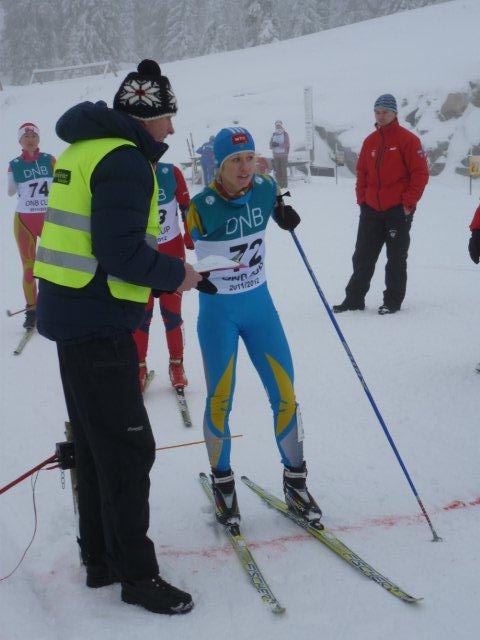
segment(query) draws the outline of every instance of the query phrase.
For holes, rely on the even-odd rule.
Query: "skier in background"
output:
[[[275,174],[275,178],[280,188],[288,188],[288,182],[287,172],[288,162],[288,157],[290,146],[289,136],[285,129],[282,121],[278,120],[275,123],[275,129],[271,137],[269,146],[272,151],[273,159],[273,167]]]
[[[200,156],[200,162],[202,169],[204,183],[204,187],[210,184],[213,179],[215,166],[214,162],[213,143],[215,136],[211,135],[209,140],[200,146],[196,151]]]
[[[173,165],[159,162],[156,166],[155,173],[159,188],[158,205],[160,232],[157,239],[158,251],[164,254],[177,257],[185,261],[185,248],[194,249],[190,235],[186,229],[183,238],[180,228],[178,210],[179,208],[184,223],[190,200],[188,189],[184,178],[179,168]],[[177,291],[172,293],[164,292],[160,293],[159,300],[160,309],[165,327],[167,343],[170,358],[169,367],[169,375],[173,387],[182,389],[188,384],[183,365],[184,344],[183,323],[181,313],[182,293]],[[139,379],[142,392],[144,391],[147,375],[147,368],[146,359],[148,348],[150,327],[153,313],[154,297],[150,295],[145,311],[145,315],[141,324],[134,334],[139,360]]]
[[[207,395],[204,419],[204,431],[212,472],[212,486],[215,499],[217,519],[223,524],[236,525],[240,519],[233,472],[230,465],[231,446],[229,420],[234,391],[238,342],[241,337],[265,388],[273,411],[275,437],[284,467],[284,491],[288,507],[318,525],[321,517],[320,509],[306,488],[307,469],[303,456],[303,435],[300,416],[295,396],[293,364],[287,340],[267,286],[264,264],[266,227],[271,215],[282,229],[291,230],[299,224],[300,218],[292,207],[277,204],[276,183],[271,177],[255,173],[256,156],[253,138],[245,128],[223,128],[214,139],[214,151],[217,170],[215,182],[193,198],[187,216],[187,222],[199,260],[214,254],[237,260],[248,267],[213,273],[211,279],[218,289],[216,296],[199,295],[198,333],[206,377]]]
[[[470,225],[471,235],[469,240],[468,247],[469,253],[472,260],[475,264],[479,264],[480,258],[480,204],[476,210],[474,216]],[[480,363],[478,363],[476,367],[476,371],[480,373]]]
[[[38,127],[34,123],[26,122],[19,127],[18,134],[18,139],[22,149],[21,155],[10,161],[8,169],[8,196],[17,194],[18,198],[14,220],[14,232],[23,268],[23,288],[26,304],[26,316],[23,325],[26,329],[31,330],[36,326],[36,309],[37,291],[36,282],[33,276],[33,270],[36,254],[36,243],[42,232],[50,185],[53,178],[53,168],[56,160],[54,156],[39,150],[40,135]]]
[[[375,130],[364,140],[357,164],[356,196],[360,211],[357,239],[353,258],[353,273],[346,287],[346,295],[343,302],[332,307],[335,314],[351,310],[365,310],[365,300],[379,255],[385,243],[387,260],[385,271],[385,289],[383,293],[383,304],[377,309],[380,315],[393,314],[400,310],[406,292],[407,276],[407,258],[410,241],[410,230],[415,211],[429,178],[427,161],[419,138],[399,124],[397,117],[397,102],[392,94],[383,94],[374,102]]]

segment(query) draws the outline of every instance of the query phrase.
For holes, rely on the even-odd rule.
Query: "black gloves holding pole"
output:
[[[480,256],[480,229],[473,229],[471,235],[468,246],[469,253],[472,260],[475,264],[479,264]]]
[[[282,195],[278,190],[277,201],[273,214],[273,218],[280,228],[284,230],[292,231],[297,227],[301,220],[299,214],[289,205],[285,205],[283,201],[283,196],[291,196],[288,191]]]

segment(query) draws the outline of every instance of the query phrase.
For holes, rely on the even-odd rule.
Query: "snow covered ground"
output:
[[[288,610],[282,618],[270,615],[248,583],[222,532],[217,527],[195,476],[208,465],[203,445],[159,453],[152,473],[151,530],[163,576],[193,593],[197,608],[182,619],[158,616],[120,603],[118,585],[95,591],[86,589],[77,554],[69,486],[62,490],[58,471],[41,472],[37,485],[38,532],[27,558],[12,578],[0,583],[0,638],[139,640],[162,637],[206,640],[221,634],[237,640],[320,636],[329,640],[404,639],[473,640],[478,637],[480,489],[478,406],[480,376],[473,370],[480,359],[478,328],[480,321],[479,271],[467,254],[468,224],[480,197],[480,182],[469,196],[467,181],[448,172],[430,181],[413,223],[407,296],[401,314],[381,317],[375,312],[382,300],[384,256],[380,258],[364,312],[343,314],[338,321],[443,542],[432,545],[430,533],[289,235],[272,225],[269,231],[267,266],[270,286],[290,341],[296,367],[296,387],[304,418],[310,487],[324,509],[325,523],[361,556],[424,602],[410,607],[353,570],[282,517],[270,511],[243,485],[238,488],[245,534],[275,593]],[[182,160],[188,130],[200,139],[236,119],[253,131],[264,150],[274,119],[282,117],[296,142],[303,137],[302,86],[312,83],[324,118],[347,123],[359,142],[371,130],[371,103],[383,91],[450,90],[463,85],[478,71],[478,54],[468,55],[463,43],[474,43],[480,11],[477,1],[461,0],[270,46],[171,64],[166,69],[182,105],[168,160]],[[54,452],[54,443],[63,439],[64,409],[54,345],[36,335],[20,358],[10,355],[21,334],[21,317],[1,317],[0,487]],[[292,202],[303,218],[298,234],[330,304],[341,301],[350,271],[358,214],[354,201],[354,179],[344,175],[337,184],[326,178],[291,182]],[[42,149],[58,154],[63,147],[53,133],[53,123],[66,108],[83,99],[111,99],[120,79],[94,78],[5,90],[0,96],[3,142],[0,152],[1,167],[17,153],[16,130],[21,121],[34,119],[42,130]],[[158,372],[145,398],[158,446],[200,440],[205,386],[195,331],[196,294],[186,294],[184,307],[192,430],[183,428],[168,384],[166,347],[157,309],[148,364]],[[232,425],[232,433],[244,435],[233,443],[232,467],[280,495],[281,469],[274,443],[268,404],[254,369],[241,349]],[[34,529],[29,481],[2,495],[0,509],[0,578],[16,565]],[[21,272],[12,233],[13,200],[2,195],[0,295],[5,308],[22,307]],[[434,31],[441,43],[431,56]],[[0,176],[0,194],[6,193],[5,175]]]

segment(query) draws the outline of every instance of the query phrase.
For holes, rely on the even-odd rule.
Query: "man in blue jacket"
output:
[[[162,140],[174,132],[171,121],[178,107],[169,82],[155,62],[145,60],[122,83],[114,99],[113,110],[104,103],[82,103],[68,110],[57,123],[56,133],[70,145],[56,163],[44,230],[35,267],[35,275],[40,278],[37,311],[39,333],[57,343],[61,375],[67,408],[74,435],[80,521],[79,542],[87,573],[87,587],[99,587],[121,581],[123,601],[160,613],[185,613],[193,607],[191,595],[168,584],[160,576],[154,546],[147,534],[149,523],[149,473],[155,458],[155,443],[138,382],[138,360],[132,333],[141,322],[150,290],[185,291],[197,286],[201,278],[190,265],[156,251],[158,189],[152,166],[169,147]]]

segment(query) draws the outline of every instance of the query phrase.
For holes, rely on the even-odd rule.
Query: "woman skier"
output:
[[[36,254],[36,245],[42,231],[47,204],[49,189],[53,176],[53,167],[56,161],[54,156],[40,151],[39,146],[39,129],[34,123],[26,122],[19,127],[18,134],[18,139],[23,152],[17,157],[10,161],[8,169],[8,192],[9,196],[17,194],[18,198],[14,220],[14,232],[23,267],[23,288],[26,304],[26,316],[23,326],[28,330],[33,330],[36,322],[35,310],[37,297],[37,289],[35,280],[33,276],[33,270]]]
[[[307,469],[303,456],[301,420],[295,396],[293,364],[287,340],[267,286],[264,264],[265,250],[265,230],[271,215],[282,229],[291,230],[299,224],[300,218],[292,207],[283,205],[276,196],[277,185],[270,176],[255,173],[256,158],[254,140],[246,128],[223,128],[214,139],[214,151],[217,170],[214,183],[193,198],[187,216],[187,223],[199,260],[211,255],[219,255],[238,261],[240,267],[225,271],[212,272],[210,279],[219,290],[216,296],[199,295],[198,333],[204,364],[207,388],[207,395],[204,419],[204,431],[212,473],[212,483],[217,519],[228,527],[239,523],[240,515],[230,461],[231,447],[229,421],[235,383],[235,374],[239,336],[242,340],[267,392],[273,413],[275,437],[284,467],[283,484],[286,502],[290,508],[318,526],[322,513],[306,486]]]

